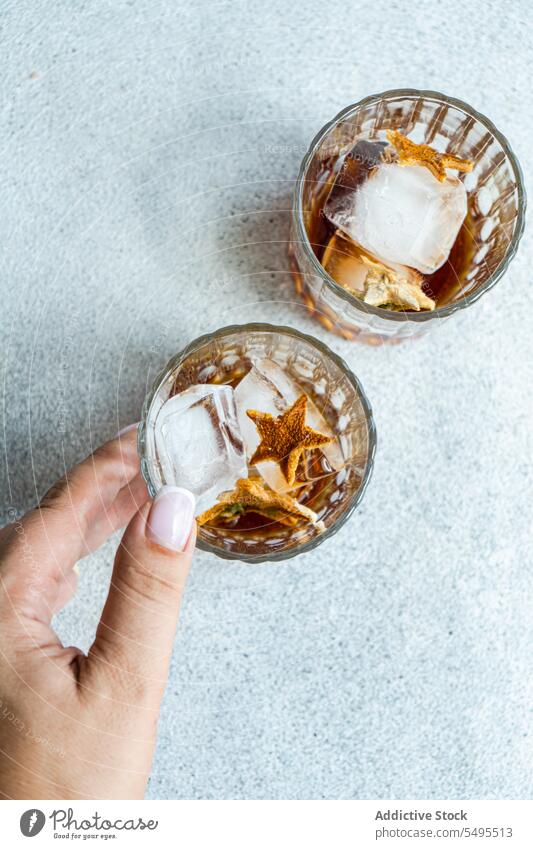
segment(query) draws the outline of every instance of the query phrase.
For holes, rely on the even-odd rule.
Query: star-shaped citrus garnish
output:
[[[229,521],[246,512],[254,512],[269,518],[273,521],[293,527],[303,520],[313,524],[317,524],[318,518],[316,513],[287,494],[281,494],[267,488],[258,480],[245,478],[237,480],[234,491],[222,493],[218,499],[218,503],[197,517],[198,525],[208,524],[217,519]]]
[[[247,410],[247,415],[256,425],[261,441],[250,460],[251,465],[266,461],[274,461],[278,463],[285,478],[290,487],[295,482],[297,466],[304,451],[316,448],[331,442],[333,437],[324,435],[309,427],[305,423],[307,407],[307,396],[302,394],[291,407],[278,417],[274,417],[270,414],[252,410]]]
[[[398,154],[398,164],[402,166],[419,165],[427,167],[440,183],[446,180],[446,167],[463,172],[471,172],[473,168],[473,162],[445,153],[441,154],[428,145],[415,143],[398,131],[394,130],[387,130],[387,140],[395,147]]]

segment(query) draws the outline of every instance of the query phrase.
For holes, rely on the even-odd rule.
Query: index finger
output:
[[[147,497],[146,488],[139,474],[139,460],[136,448],[136,429],[103,445],[85,460],[76,466],[51,488],[39,506],[15,523],[3,543],[1,571],[3,579],[11,584],[33,570],[33,584],[63,576],[79,559],[100,546],[111,533],[127,524],[131,517]]]

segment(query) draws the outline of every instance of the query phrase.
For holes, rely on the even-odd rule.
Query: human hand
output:
[[[164,690],[180,602],[195,546],[194,497],[184,490],[165,488],[152,504],[140,475],[134,428],[99,449],[53,487],[39,507],[0,531],[0,794],[6,798],[142,798],[150,770],[160,704]],[[75,647],[64,647],[51,627],[51,617],[74,595],[76,583],[75,562],[99,547],[112,532],[128,524],[117,552],[109,592],[92,647],[86,656]]]

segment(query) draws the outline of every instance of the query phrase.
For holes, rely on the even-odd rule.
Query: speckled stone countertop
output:
[[[412,1],[365,4],[262,1],[167,3],[156,0],[75,4],[53,0],[5,0],[2,13],[1,90],[2,206],[0,248],[2,272],[3,430],[6,446],[2,461],[4,509],[25,510],[73,462],[137,417],[147,388],[163,363],[193,337],[225,324],[258,319],[289,324],[320,337],[345,358],[363,383],[374,409],[380,440],[373,479],[359,510],[337,536],[309,554],[276,566],[228,563],[199,552],[194,563],[175,646],[148,796],[154,798],[525,798],[532,794],[532,582],[529,532],[532,356],[531,287],[532,243],[528,232],[506,277],[486,297],[423,340],[397,347],[370,348],[337,340],[310,319],[294,295],[286,253],[290,198],[299,163],[311,138],[339,109],[362,96],[392,87],[435,88],[465,100],[489,116],[508,137],[529,178],[531,161],[531,55],[527,49],[528,4],[472,1],[422,6]],[[92,640],[109,579],[116,538],[82,563],[79,593],[56,621],[60,636],[87,649]]]

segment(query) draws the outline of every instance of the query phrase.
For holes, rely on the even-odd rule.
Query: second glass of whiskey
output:
[[[464,103],[436,92],[402,89],[371,96],[344,110],[318,133],[302,163],[294,195],[289,253],[296,289],[312,312],[327,329],[344,337],[374,344],[398,341],[425,333],[430,327],[474,302],[502,277],[515,253],[524,227],[525,194],[520,167],[506,139],[489,120]]]
[[[311,549],[340,529],[361,500],[371,474],[376,438],[371,408],[359,382],[341,359],[320,342],[293,329],[260,324],[227,327],[197,339],[168,363],[146,397],[139,428],[139,446],[142,471],[152,497],[165,485],[187,487],[196,497],[199,547],[224,558],[255,562],[284,559]]]

